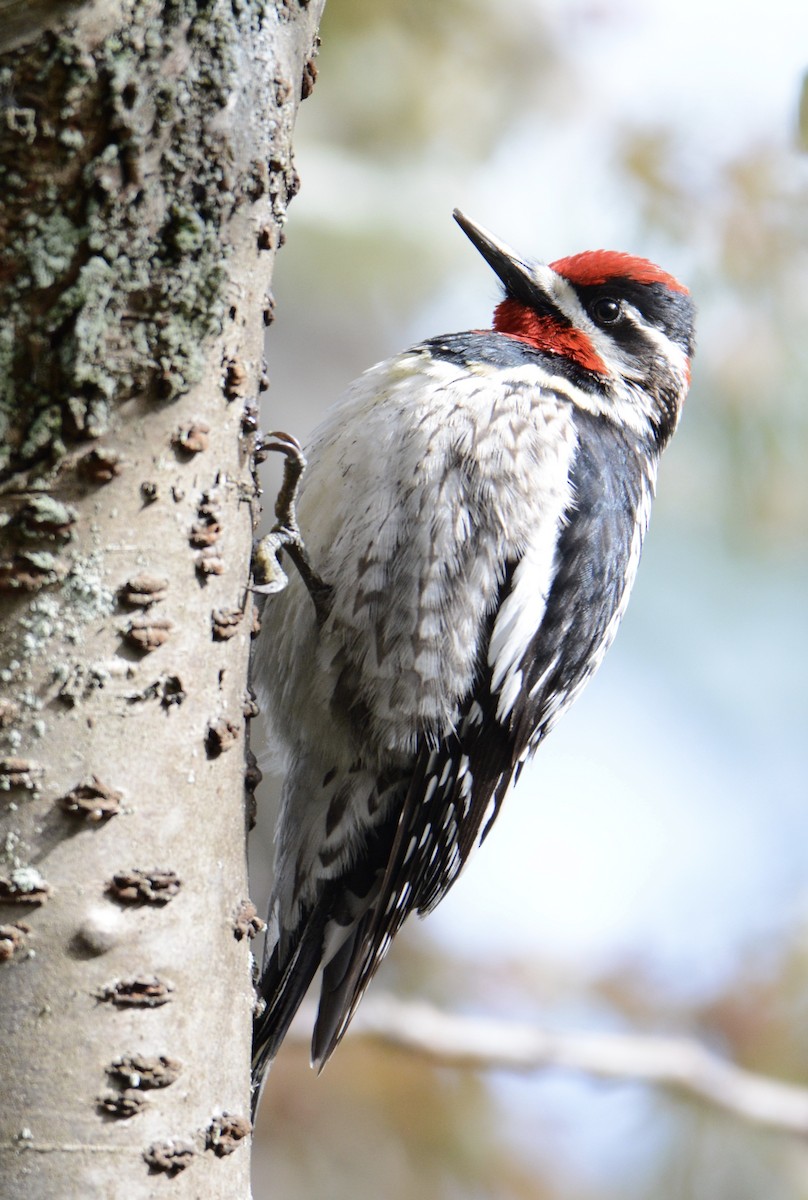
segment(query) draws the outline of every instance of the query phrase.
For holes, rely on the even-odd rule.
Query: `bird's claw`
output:
[[[306,465],[306,459],[299,441],[294,436],[281,431],[274,431],[262,436],[260,443],[260,450],[265,453],[272,452],[280,452],[300,466],[300,471],[304,470]]]
[[[314,603],[318,624],[322,624],[328,615],[331,589],[312,568],[299,529],[296,513],[296,504],[300,480],[306,465],[306,459],[301,446],[296,438],[281,431],[275,431],[262,438],[261,450],[266,452],[275,451],[285,455],[283,482],[275,503],[276,522],[269,534],[260,540],[255,547],[253,557],[254,591],[260,594],[273,594],[283,590],[288,585],[288,578],[280,563],[281,552],[285,550],[292,560]]]
[[[288,576],[281,566],[280,557],[282,551],[289,548],[292,539],[287,530],[274,530],[259,540],[254,547],[252,564],[253,584],[252,590],[258,594],[270,595],[284,590],[288,583]]]

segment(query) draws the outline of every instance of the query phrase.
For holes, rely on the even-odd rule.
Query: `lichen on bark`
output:
[[[228,252],[222,228],[240,205],[255,198],[253,179],[247,196],[230,159],[228,140],[216,131],[216,116],[226,108],[236,69],[232,38],[233,8],[226,5],[132,0],[128,20],[89,51],[68,33],[45,33],[33,47],[0,60],[0,92],[7,98],[0,124],[0,292],[4,293],[0,340],[0,477],[53,466],[75,439],[102,437],[114,421],[114,409],[137,393],[162,403],[182,394],[200,378],[204,362],[202,344],[221,327]]]

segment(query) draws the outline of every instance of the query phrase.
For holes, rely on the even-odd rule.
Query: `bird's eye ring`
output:
[[[598,325],[605,326],[615,325],[622,317],[622,306],[620,301],[611,296],[603,296],[594,301],[591,307],[591,314],[594,320]]]

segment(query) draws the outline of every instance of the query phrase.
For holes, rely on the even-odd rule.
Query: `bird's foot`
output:
[[[258,541],[253,552],[254,591],[263,594],[272,594],[283,590],[289,581],[280,563],[281,552],[285,550],[294,564],[314,603],[318,625],[323,625],[330,609],[331,586],[325,583],[312,567],[297,522],[296,505],[300,481],[306,466],[306,460],[299,442],[291,435],[278,431],[267,435],[261,442],[262,451],[275,451],[285,455],[283,481],[275,503],[276,522],[269,534]]]

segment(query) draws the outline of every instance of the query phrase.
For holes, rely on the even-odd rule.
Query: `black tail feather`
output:
[[[259,993],[267,1005],[254,1023],[252,1069],[252,1109],[254,1118],[265,1076],[318,969],[322,960],[324,931],[327,918],[327,907],[320,903],[307,916],[291,952],[282,963],[280,957],[280,943],[276,944],[265,966],[259,986]]]
[[[357,992],[358,968],[365,956],[369,929],[373,921],[374,912],[371,908],[354,926],[343,944],[324,968],[317,1017],[313,1031],[311,1055],[313,1064],[321,1070],[339,1043],[349,1024],[364,990]]]

